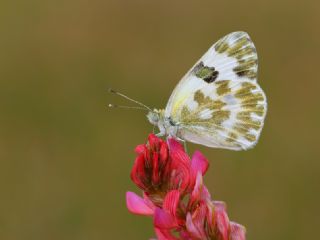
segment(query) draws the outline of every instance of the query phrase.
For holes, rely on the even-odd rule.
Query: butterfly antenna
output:
[[[131,109],[135,109],[148,111],[149,110],[143,107],[128,106],[118,105],[112,104],[108,104],[108,107],[111,108],[118,108]]]
[[[144,104],[125,95],[110,88],[107,90],[111,93],[115,94],[124,98],[141,106],[146,110],[152,111],[152,109]],[[121,108],[132,108],[141,109],[143,108],[133,107],[122,106],[114,105],[110,104],[109,103],[109,108],[110,106],[111,105],[111,107],[113,106],[117,106]]]

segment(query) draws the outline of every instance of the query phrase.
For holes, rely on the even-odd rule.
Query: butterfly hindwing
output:
[[[226,148],[236,150],[247,149],[255,145],[259,137],[262,128],[266,110],[266,100],[265,95],[260,87],[254,82],[248,81],[234,82],[230,80],[226,80],[216,82],[210,87],[203,89],[199,89],[187,99],[178,116],[172,120],[178,120],[180,125],[180,137],[188,141],[202,144],[211,147]]]

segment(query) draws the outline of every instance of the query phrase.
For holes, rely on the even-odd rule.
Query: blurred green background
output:
[[[320,3],[316,1],[283,1],[275,0],[261,1],[245,0],[241,1],[131,0],[35,0],[23,1],[5,0],[0,2],[0,235],[2,240],[138,239],[147,239],[154,235],[150,219],[129,214],[125,205],[125,192],[129,190],[139,192],[130,180],[129,175],[135,156],[133,149],[137,144],[144,143],[152,128],[141,111],[106,109],[106,103],[126,103],[121,99],[107,93],[106,89],[111,86],[151,106],[164,107],[174,87],[182,76],[214,42],[227,33],[238,30],[247,31],[255,43],[259,56],[259,82],[267,94],[269,106],[266,122],[260,141],[253,150],[242,152],[212,149],[189,144],[190,153],[199,148],[210,160],[211,166],[205,180],[214,199],[226,201],[230,218],[247,226],[247,239],[272,240],[316,239],[319,235],[320,168],[319,139],[319,83]]]

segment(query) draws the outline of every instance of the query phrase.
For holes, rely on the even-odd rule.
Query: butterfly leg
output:
[[[186,141],[183,141],[185,151],[188,155],[187,142]]]
[[[156,134],[157,135],[155,136],[162,137],[166,135],[166,131],[164,127],[160,125],[159,127],[158,125],[158,127],[160,131],[160,132]]]
[[[165,134],[162,132],[160,132],[154,135],[158,136],[156,137],[163,137]]]

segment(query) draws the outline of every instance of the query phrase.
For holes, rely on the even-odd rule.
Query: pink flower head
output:
[[[140,145],[136,147],[137,156],[131,174],[131,178],[136,185],[143,190],[143,198],[131,192],[127,192],[127,206],[130,212],[135,214],[152,216],[156,235],[158,240],[200,240],[204,239],[227,240],[245,240],[245,228],[237,223],[230,222],[223,202],[213,201],[208,190],[203,182],[203,177],[209,166],[207,159],[197,150],[191,160],[179,142],[170,137],[166,142],[150,133],[147,144]]]
[[[173,139],[170,139],[166,142],[152,134],[150,134],[148,138],[148,143],[136,147],[137,156],[131,173],[131,179],[138,187],[142,189],[149,198],[153,200],[157,205],[161,204],[167,192],[175,189],[180,191],[181,193],[185,192],[189,185],[190,181],[190,159],[189,157],[179,143]]]

